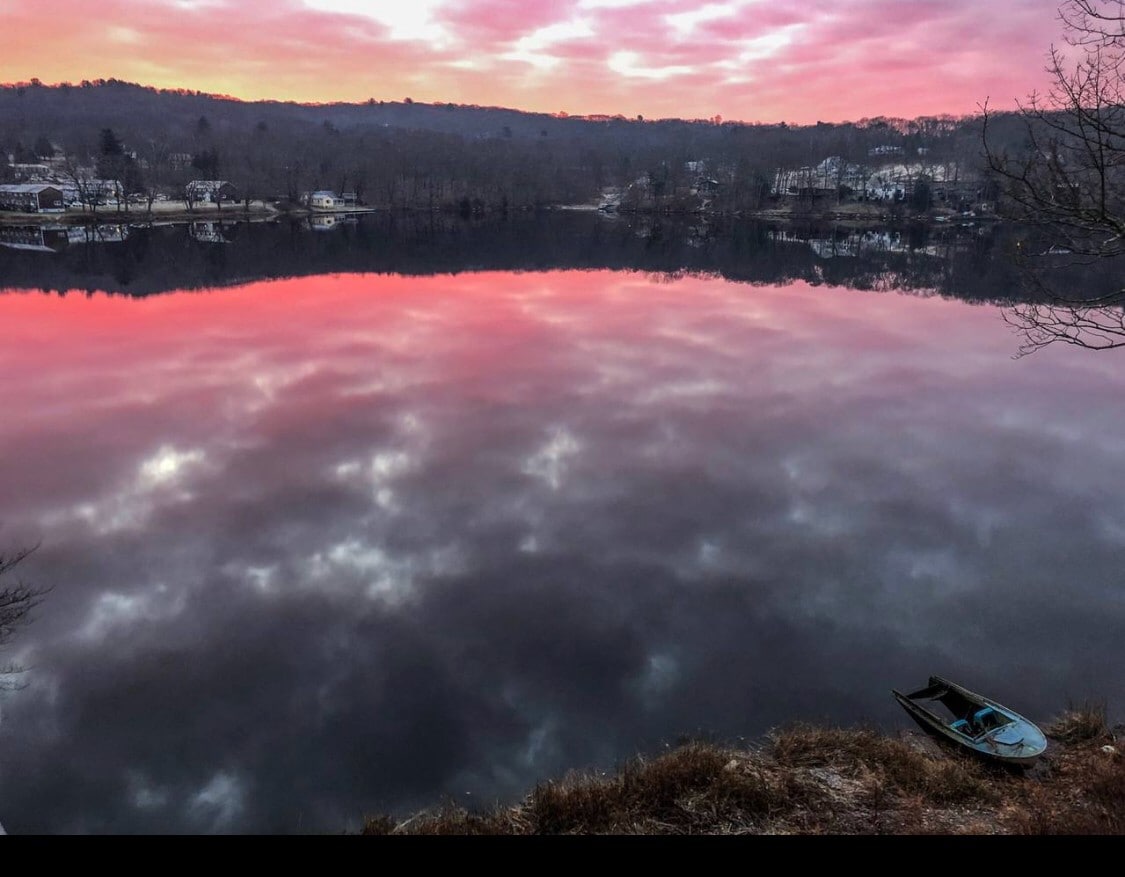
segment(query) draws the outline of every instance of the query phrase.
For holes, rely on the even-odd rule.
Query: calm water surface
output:
[[[758,287],[711,277],[567,270],[430,276],[326,275],[143,298],[10,291],[0,297],[5,415],[0,420],[0,539],[7,547],[42,541],[23,575],[54,590],[6,656],[29,666],[26,689],[0,697],[0,818],[9,831],[293,831],[354,829],[365,811],[406,811],[450,797],[470,804],[512,799],[539,779],[655,749],[685,733],[749,737],[793,719],[907,724],[887,692],[940,671],[1044,719],[1073,699],[1104,696],[1115,711],[1125,702],[1125,586],[1125,370],[1119,357],[1057,346],[1015,361],[1017,342],[997,307],[796,282]]]

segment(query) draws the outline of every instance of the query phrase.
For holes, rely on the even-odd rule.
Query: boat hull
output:
[[[1032,766],[1046,750],[1047,742],[1041,730],[1030,721],[1002,705],[939,677],[931,677],[930,686],[907,695],[892,689],[893,696],[919,726],[934,736],[992,762],[1022,767]],[[927,708],[925,703],[939,700],[956,713],[968,709],[970,714],[995,714],[996,726],[973,733],[955,727],[969,728],[967,720],[949,722]]]

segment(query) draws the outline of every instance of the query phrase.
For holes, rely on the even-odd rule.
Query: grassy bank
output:
[[[377,815],[366,820],[364,834],[992,834],[1125,833],[1125,752],[1101,707],[1092,706],[1068,712],[1046,728],[1052,745],[1036,767],[1026,772],[991,766],[915,733],[894,737],[869,729],[828,729],[802,725],[774,732],[752,749],[736,749],[708,743],[690,743],[653,758],[636,758],[610,776],[586,773],[539,785],[518,805],[476,814],[451,806],[401,819]]]

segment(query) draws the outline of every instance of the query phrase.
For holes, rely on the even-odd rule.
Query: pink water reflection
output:
[[[1125,692],[1101,670],[1121,660],[1119,574],[1125,550],[1125,502],[1111,474],[1125,467],[1124,373],[1115,359],[1058,348],[1013,361],[1017,343],[996,309],[930,298],[806,286],[754,287],[707,277],[668,278],[602,271],[414,277],[328,276],[146,298],[0,294],[0,365],[9,415],[0,420],[0,536],[44,543],[28,573],[56,590],[20,644],[34,684],[10,704],[0,812],[8,829],[227,830],[294,826],[287,802],[298,772],[328,826],[360,807],[425,805],[444,793],[511,794],[555,770],[614,759],[689,728],[747,735],[811,711],[843,721],[897,718],[884,691],[939,669],[1008,691],[1032,714],[1084,691],[1121,700]],[[56,800],[50,811],[32,806],[47,775]]]

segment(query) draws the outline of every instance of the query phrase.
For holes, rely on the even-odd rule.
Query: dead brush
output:
[[[1020,834],[1055,835],[1125,835],[1125,760],[1115,756],[1109,763],[1087,764],[1073,770],[1066,795],[1043,793],[1032,796],[1021,809],[1011,816],[1011,830]],[[1095,749],[1090,759],[1102,754]]]
[[[1125,835],[1125,760],[1119,754],[1109,758],[1099,759],[1099,763],[1091,771],[1092,776],[1086,787],[1088,797],[1092,805],[1089,826],[1093,831],[1089,833]]]
[[[387,815],[366,817],[362,833],[366,836],[401,834],[440,835],[505,835],[525,833],[525,828],[520,822],[518,811],[511,809],[497,809],[483,813],[475,813],[453,804],[447,804],[435,811],[418,813],[401,823]]]
[[[948,757],[934,757],[918,751],[900,740],[892,739],[873,729],[824,729],[804,724],[773,732],[771,736],[773,758],[780,764],[795,767],[829,766],[853,776],[865,777],[865,785],[879,786],[880,794],[911,796],[920,795],[931,804],[938,805],[991,803],[997,801],[1000,793],[993,787],[988,771],[981,765],[965,757],[951,753]]]
[[[378,836],[389,835],[393,833],[396,826],[396,822],[391,816],[384,814],[373,816],[369,816],[365,818],[361,834],[365,836]]]
[[[535,833],[629,833],[653,825],[666,832],[689,833],[699,831],[719,820],[736,825],[751,825],[787,805],[784,790],[760,771],[746,765],[730,751],[707,744],[692,743],[650,760],[639,758],[628,762],[613,779],[576,775],[561,783],[544,784],[535,790],[524,807]]]
[[[1114,737],[1108,722],[1106,712],[1106,705],[1104,701],[1089,701],[1077,706],[1072,705],[1046,728],[1046,732],[1049,737],[1065,744],[1077,744],[1101,740],[1112,741]]]
[[[572,774],[560,782],[547,782],[536,787],[522,807],[532,834],[589,834],[610,833],[621,826],[625,820],[618,781],[587,775]]]
[[[865,770],[881,772],[894,785],[915,787],[924,784],[927,771],[927,758],[900,741],[892,739],[872,729],[824,729],[806,725],[797,725],[771,733],[771,753],[778,764],[793,767],[831,766],[844,772],[854,774]]]
[[[1093,745],[1110,735],[1101,704],[1067,712],[1050,730],[1058,742],[1046,769],[1027,775],[993,767],[955,751],[924,750],[871,729],[824,729],[803,724],[774,731],[757,749],[735,749],[709,743],[689,743],[654,757],[636,757],[609,774],[574,772],[560,781],[540,784],[518,805],[474,813],[452,804],[399,822],[386,816],[367,819],[364,834],[692,834],[777,833],[918,834],[922,833],[1125,834],[1125,755],[1106,745]]]

